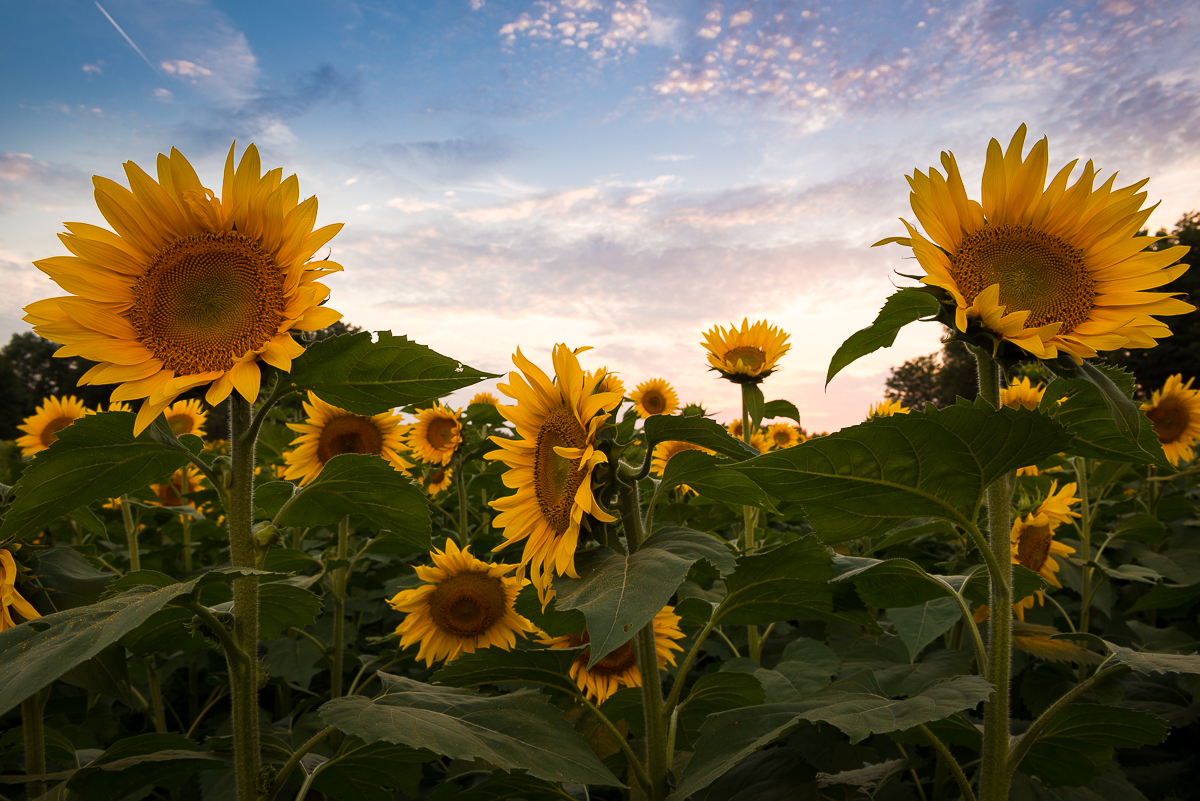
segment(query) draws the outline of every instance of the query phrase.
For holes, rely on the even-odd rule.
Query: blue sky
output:
[[[906,266],[900,247],[870,249],[872,241],[902,232],[897,217],[910,216],[904,173],[936,163],[941,149],[953,149],[975,194],[987,139],[1007,139],[1025,121],[1032,140],[1049,135],[1052,167],[1083,156],[1131,181],[1149,175],[1154,228],[1200,205],[1200,10],[1184,0],[1072,2],[654,2],[448,0],[416,3],[266,2],[44,0],[5,6],[7,35],[0,56],[0,337],[23,329],[21,306],[59,292],[29,261],[66,252],[55,237],[65,220],[102,222],[91,201],[91,174],[120,178],[125,159],[150,168],[157,153],[177,146],[215,188],[229,143],[258,143],[266,164],[299,174],[302,194],[319,196],[322,222],[345,222],[331,252],[347,271],[330,279],[333,305],[359,326],[400,332],[483,369],[506,371],[515,346],[547,367],[554,342],[595,346],[583,362],[618,370],[628,386],[658,376],[728,420],[737,408],[736,388],[707,373],[700,335],[713,324],[765,317],[791,333],[793,348],[764,390],[797,403],[810,430],[832,429],[857,422],[881,394],[888,367],[937,349],[937,330],[920,326],[823,387],[824,370],[838,343],[871,320]]]

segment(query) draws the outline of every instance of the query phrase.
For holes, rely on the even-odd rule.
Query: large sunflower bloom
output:
[[[8,550],[0,548],[0,632],[18,625],[11,617],[10,608],[15,611],[26,620],[36,619],[42,617],[17,591],[15,585],[17,574],[17,567],[14,559]]]
[[[433,407],[426,409],[417,409],[417,422],[410,427],[406,441],[407,447],[420,460],[427,463],[444,465],[448,464],[462,441],[462,426],[460,420],[460,410],[453,410],[435,402]]]
[[[585,513],[607,523],[616,519],[602,508],[592,493],[591,476],[596,466],[608,460],[595,446],[597,433],[621,399],[617,393],[596,393],[602,375],[584,372],[571,349],[560,343],[553,349],[554,381],[517,350],[512,359],[521,372],[509,372],[509,384],[498,384],[498,390],[517,401],[517,406],[499,406],[500,413],[515,426],[519,438],[491,437],[498,449],[485,454],[485,458],[503,461],[509,468],[502,478],[505,485],[517,492],[489,503],[500,512],[493,524],[504,531],[505,541],[498,549],[525,539],[520,565],[530,565],[530,575],[542,601],[546,603],[552,574],[577,577],[573,559]]]
[[[192,399],[184,401],[179,401],[173,404],[165,410],[165,419],[168,425],[176,436],[191,434],[203,438],[205,434],[204,426],[207,420],[207,415],[198,399]]]
[[[472,556],[467,548],[460,550],[452,540],[447,540],[445,551],[432,551],[433,566],[415,566],[418,578],[425,583],[420,587],[400,592],[388,601],[391,607],[408,615],[395,631],[401,636],[401,649],[419,643],[418,658],[431,667],[435,661],[454,659],[460,654],[491,646],[509,650],[515,645],[517,633],[524,636],[537,630],[533,624],[515,612],[514,604],[521,587],[529,582],[505,575],[516,566],[486,563]]]
[[[1036,409],[1044,394],[1045,388],[1042,384],[1032,385],[1029,377],[1023,377],[1019,380],[1014,380],[1009,386],[1000,388],[1000,403],[1015,409],[1023,408],[1031,410]]]
[[[372,416],[358,415],[326,403],[310,391],[303,405],[307,418],[303,424],[288,423],[288,427],[300,434],[284,454],[287,465],[284,477],[290,480],[298,479],[302,486],[314,480],[329,460],[338,455],[349,453],[382,455],[396,470],[406,473],[413,466],[399,454],[403,430],[400,417],[391,411]]]
[[[51,396],[44,398],[42,406],[36,407],[35,414],[25,418],[22,425],[17,428],[27,433],[15,441],[24,457],[30,457],[48,448],[57,438],[57,433],[79,419],[91,413],[82,402],[74,396],[65,397]]]
[[[1081,516],[1069,508],[1080,501],[1075,495],[1077,487],[1075,483],[1067,484],[1058,492],[1056,480],[1051,487],[1049,495],[1032,513],[1017,517],[1013,522],[1010,535],[1012,555],[1012,561],[1040,574],[1050,585],[1059,588],[1063,587],[1056,575],[1060,568],[1054,556],[1068,556],[1075,553],[1075,549],[1054,539],[1054,533],[1058,526]],[[1024,620],[1024,610],[1032,608],[1035,596],[1040,606],[1045,603],[1043,592],[1039,589],[1035,594],[1014,604],[1013,608],[1019,619]]]
[[[81,384],[118,383],[111,400],[145,399],[138,413],[134,433],[140,433],[183,392],[208,384],[206,401],[215,407],[235,389],[251,403],[257,398],[260,382],[259,359],[286,371],[303,349],[289,332],[323,329],[340,319],[340,313],[320,306],[329,290],[316,280],[342,267],[329,261],[308,260],[339,231],[340,223],[313,230],[317,212],[316,197],[300,202],[297,177],[283,179],[280,168],[261,174],[258,150],[251,144],[235,169],[232,146],[226,162],[221,198],[203,186],[189,162],[176,150],[157,158],[157,182],[131,161],[124,164],[131,190],[98,175],[94,179],[96,204],[113,231],[82,223],[66,223],[60,238],[73,255],[43,259],[34,264],[72,295],[38,301],[26,307],[26,318],[40,335],[64,345],[55,356],[79,356],[99,363],[79,379]]]
[[[598,661],[590,668],[586,667],[590,657],[590,649],[585,649],[576,657],[570,669],[570,675],[588,698],[598,705],[602,704],[622,686],[639,687],[643,684],[631,641],[624,644]],[[655,647],[658,667],[661,671],[668,665],[675,666],[675,651],[682,651],[682,647],[674,641],[685,637],[679,626],[680,617],[674,612],[674,607],[668,605],[654,617]],[[552,638],[543,636],[541,641],[555,649],[576,648],[591,641],[587,630],[581,633]]]
[[[994,138],[989,144],[982,181],[982,204],[968,198],[954,155],[943,151],[941,158],[946,177],[932,166],[927,174],[917,171],[909,178],[911,206],[926,235],[902,219],[910,236],[885,239],[910,246],[927,275],[920,281],[945,289],[956,303],[956,327],[966,332],[968,318],[977,318],[999,339],[1009,340],[1038,358],[1055,358],[1061,350],[1079,360],[1096,356],[1098,351],[1155,346],[1157,339],[1171,335],[1168,326],[1151,316],[1183,314],[1195,308],[1169,293],[1143,292],[1170,282],[1187,270],[1187,264],[1174,264],[1187,250],[1182,247],[1152,253],[1145,249],[1163,237],[1136,237],[1154,208],[1143,209],[1145,180],[1114,191],[1115,174],[1095,189],[1096,170],[1090,160],[1073,186],[1066,185],[1078,160],[1066,165],[1046,187],[1048,144],[1044,137],[1023,157],[1026,126],[1020,125],[1005,152]]]
[[[637,385],[636,390],[630,397],[640,418],[645,419],[656,414],[669,415],[675,412],[679,407],[678,395],[665,379],[655,378],[643,382]]]
[[[1190,378],[1185,385],[1182,381],[1182,374],[1177,374],[1168,378],[1161,390],[1154,391],[1150,401],[1140,408],[1151,421],[1168,460],[1175,466],[1194,458],[1193,446],[1200,437],[1200,390],[1190,389],[1195,378]]]
[[[745,317],[740,329],[732,323],[728,330],[718,324],[704,334],[710,369],[717,371],[725,378],[736,383],[759,383],[777,369],[777,362],[790,348],[787,334],[777,327],[760,320],[751,326],[748,321]]]

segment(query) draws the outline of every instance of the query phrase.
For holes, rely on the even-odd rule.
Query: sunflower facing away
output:
[[[728,330],[718,325],[706,332],[704,345],[708,352],[708,361],[712,369],[718,372],[725,378],[736,383],[759,383],[777,369],[777,362],[790,348],[787,334],[777,327],[760,320],[751,326],[745,317],[740,329],[732,323]]]
[[[624,385],[615,372],[609,371],[607,367],[602,367],[596,372],[603,376],[603,378],[596,388],[598,392],[616,393],[624,398],[625,393],[625,389]]]
[[[656,414],[669,415],[675,412],[679,407],[678,393],[663,379],[655,378],[643,382],[637,385],[636,390],[630,397],[640,418],[645,419]]]
[[[357,415],[326,403],[310,391],[303,405],[307,418],[303,424],[288,423],[288,427],[300,434],[284,454],[287,465],[284,477],[290,480],[298,479],[302,486],[314,480],[328,461],[338,455],[349,453],[382,455],[397,471],[405,473],[413,466],[398,453],[402,443],[403,428],[399,416],[391,412],[370,416]]]
[[[902,405],[899,400],[886,399],[870,406],[866,419],[869,420],[879,417],[888,417],[900,414],[909,414],[911,409]]]
[[[184,401],[179,401],[173,404],[165,410],[165,420],[172,431],[177,437],[186,434],[191,434],[203,438],[205,434],[204,426],[207,420],[207,415],[198,399],[191,399]]]
[[[1168,460],[1174,465],[1190,461],[1194,456],[1193,446],[1200,437],[1200,390],[1191,389],[1194,378],[1190,378],[1185,385],[1182,381],[1182,374],[1177,374],[1168,378],[1162,389],[1154,392],[1149,402],[1142,405],[1141,409],[1151,421]]]
[[[1048,496],[1032,513],[1017,517],[1013,522],[1011,533],[1012,561],[1040,574],[1052,586],[1062,588],[1056,574],[1060,568],[1054,556],[1068,556],[1075,553],[1075,549],[1054,539],[1054,533],[1058,526],[1082,515],[1069,508],[1080,501],[1075,495],[1077,487],[1075,483],[1067,484],[1058,492],[1056,480],[1052,485]],[[1024,621],[1024,610],[1032,608],[1035,595],[1040,606],[1045,603],[1043,592],[1039,589],[1035,594],[1014,604],[1013,608],[1019,619]]]
[[[588,698],[599,706],[622,687],[639,687],[643,684],[631,641],[626,643],[607,655],[590,668],[586,667],[590,657],[590,650],[584,648],[572,663],[570,675]],[[655,648],[659,670],[675,665],[675,651],[683,651],[675,641],[685,636],[679,627],[680,617],[674,613],[674,607],[668,605],[654,617]],[[540,637],[544,643],[555,649],[574,648],[591,642],[587,630],[579,634],[572,634],[560,637]]]
[[[58,432],[90,413],[83,403],[74,396],[65,397],[52,396],[44,398],[42,405],[37,407],[34,415],[27,417],[18,428],[27,433],[15,441],[23,457],[29,457],[49,448],[52,443],[56,441]]]
[[[786,423],[771,424],[767,429],[765,436],[772,449],[783,449],[792,447],[806,440],[798,427]]]
[[[103,177],[94,177],[96,205],[113,230],[80,223],[66,223],[60,238],[72,255],[43,259],[34,263],[71,295],[30,303],[25,318],[41,336],[64,345],[55,356],[79,356],[99,363],[79,379],[81,384],[118,383],[111,400],[145,399],[138,413],[134,434],[141,432],[184,391],[207,385],[206,401],[215,407],[235,389],[251,403],[257,398],[260,382],[259,359],[286,371],[303,349],[289,332],[319,330],[337,321],[342,315],[321,305],[329,290],[317,280],[343,268],[334,262],[308,260],[340,230],[340,223],[313,230],[317,212],[316,197],[299,202],[299,183],[294,175],[282,180],[281,168],[261,174],[258,150],[251,144],[235,168],[232,146],[225,165],[221,197],[203,186],[188,160],[176,150],[157,158],[157,182],[131,161],[124,164],[131,190]]]
[[[14,627],[18,624],[12,619],[10,609],[15,611],[26,620],[38,619],[42,616],[20,595],[15,586],[17,574],[17,568],[14,558],[8,550],[0,548],[0,632]]]
[[[492,646],[508,651],[515,645],[517,633],[523,637],[538,630],[534,625],[514,611],[514,604],[521,587],[528,582],[506,574],[516,566],[486,563],[472,556],[467,548],[460,550],[452,540],[447,540],[445,551],[432,551],[433,566],[414,566],[418,577],[424,585],[400,592],[388,601],[391,607],[408,615],[395,631],[401,636],[401,649],[419,643],[418,658],[431,667],[435,661],[454,659],[461,654]]]
[[[1000,388],[1000,403],[1015,409],[1024,408],[1030,410],[1036,409],[1045,392],[1045,388],[1042,384],[1032,385],[1027,375],[1018,381],[1013,381],[1009,386]]]
[[[431,408],[417,410],[417,422],[410,428],[406,441],[409,450],[420,460],[427,463],[447,465],[462,442],[460,412],[435,403]]]
[[[621,399],[618,394],[595,392],[602,375],[584,372],[572,350],[562,343],[553,348],[554,381],[517,350],[512,359],[521,372],[509,372],[509,383],[497,385],[500,391],[518,402],[515,406],[499,406],[502,416],[514,425],[519,438],[491,437],[498,449],[485,454],[485,458],[500,460],[509,467],[503,478],[504,485],[517,491],[488,504],[500,511],[492,525],[504,529],[505,541],[497,550],[524,539],[521,570],[528,564],[532,581],[543,603],[547,603],[552,575],[576,576],[574,555],[585,513],[607,523],[616,519],[602,508],[593,494],[591,481],[594,468],[608,459],[595,448],[597,433]]]
[[[902,219],[910,235],[882,240],[910,246],[927,275],[920,281],[945,289],[956,303],[956,327],[966,332],[968,318],[978,318],[998,339],[1009,340],[1038,358],[1055,358],[1061,350],[1079,360],[1096,356],[1098,351],[1151,347],[1172,332],[1152,315],[1178,315],[1194,309],[1171,293],[1144,292],[1168,283],[1187,270],[1187,264],[1174,264],[1188,250],[1178,247],[1156,252],[1144,250],[1163,237],[1136,237],[1155,207],[1141,209],[1147,194],[1140,191],[1147,179],[1114,191],[1115,173],[1095,188],[1096,170],[1090,160],[1074,184],[1067,186],[1077,160],[1066,165],[1047,185],[1048,143],[1044,137],[1023,157],[1026,126],[1020,125],[1005,152],[994,138],[989,142],[982,181],[981,203],[968,198],[954,155],[943,151],[941,158],[946,177],[934,168],[908,176],[911,206],[926,235]]]
[[[684,451],[694,450],[709,454],[715,454],[712,450],[690,443],[679,441],[664,441],[657,444],[653,450],[650,469],[651,473],[661,478],[665,472],[667,464],[671,458]],[[684,494],[695,493],[694,489],[685,484],[678,486]]]
[[[500,402],[499,399],[489,392],[478,392],[469,400],[469,405],[485,404],[487,405],[498,406]]]

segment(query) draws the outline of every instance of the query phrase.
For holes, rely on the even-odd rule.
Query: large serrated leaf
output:
[[[774,507],[769,497],[762,489],[744,474],[731,468],[729,462],[699,451],[687,450],[674,455],[668,462],[662,478],[662,489],[666,490],[678,486],[685,485],[701,496],[739,506],[750,505],[773,511]]]
[[[1001,475],[1063,450],[1072,440],[1061,426],[1038,412],[1004,407],[997,411],[981,399],[940,410],[927,407],[926,412],[880,418],[781,451],[765,454],[736,466],[776,498],[800,502],[822,541],[835,542],[882,534],[911,517],[937,517],[968,527],[974,524],[986,488]]]
[[[986,569],[982,567],[971,573],[963,575],[945,576],[929,574],[912,560],[900,558],[881,560],[865,557],[839,556],[833,557],[838,574],[834,582],[851,580],[864,603],[880,608],[891,608],[913,606],[961,592],[965,598],[976,603],[987,603],[988,594]],[[1013,601],[1024,599],[1044,586],[1043,578],[1020,565],[1014,565]]]
[[[504,770],[524,770],[538,778],[619,787],[620,782],[599,760],[557,710],[535,692],[519,691],[496,697],[484,696],[469,690],[430,686],[407,678],[380,673],[387,693],[373,700],[358,695],[329,701],[318,710],[323,722],[370,743],[383,741],[432,751],[455,759],[483,759]]]
[[[1067,451],[1072,454],[1091,458],[1155,465],[1168,471],[1173,469],[1167,460],[1150,420],[1138,411],[1130,429],[1125,428],[1125,415],[1115,418],[1107,397],[1096,384],[1084,378],[1058,378],[1050,383],[1039,405],[1041,411],[1054,417],[1076,439]]]
[[[871,325],[852,334],[838,349],[831,360],[827,373],[826,385],[844,368],[858,359],[881,348],[891,346],[901,328],[924,317],[929,317],[938,313],[940,305],[937,299],[926,290],[917,288],[904,288],[891,295]]]
[[[65,786],[82,798],[122,799],[140,788],[159,786],[176,789],[190,776],[200,771],[226,768],[225,762],[212,754],[199,750],[195,743],[180,735],[164,734],[141,734],[120,739],[83,768],[75,771]]]
[[[1114,746],[1131,748],[1161,743],[1167,734],[1167,725],[1159,716],[1137,710],[1083,703],[1072,703],[1056,715],[1030,749],[1019,766],[1020,771],[1038,776],[1047,786],[1078,786],[1086,784],[1104,772],[1112,762]]]
[[[652,453],[654,446],[662,442],[671,440],[687,442],[707,448],[723,456],[736,460],[743,460],[756,456],[758,452],[740,440],[733,438],[724,427],[712,420],[702,417],[690,417],[653,415],[645,420],[643,432],[647,440],[647,451]]]
[[[1132,399],[1133,377],[1119,368],[1106,365],[1095,365],[1085,360],[1077,365],[1072,357],[1064,354],[1054,360],[1042,362],[1061,378],[1078,380],[1090,383],[1097,389],[1110,417],[1120,434],[1132,441],[1137,443],[1142,415],[1137,405]]]
[[[573,649],[517,650],[507,651],[495,648],[480,649],[472,654],[461,655],[433,675],[430,681],[452,687],[476,687],[484,685],[511,682],[529,683],[555,688],[576,696],[579,692],[578,685],[568,675],[572,663],[578,655],[578,651]]]
[[[94,501],[114,498],[143,488],[152,481],[169,475],[188,461],[181,450],[156,441],[145,431],[135,438],[133,434],[134,415],[125,411],[83,417],[58,433],[56,441],[29,464],[12,490],[14,497],[0,526],[0,541],[28,538],[59,517]]]
[[[702,676],[689,691],[686,701],[678,709],[677,746],[682,750],[691,750],[699,735],[700,728],[709,715],[734,709],[762,704],[765,699],[763,684],[753,675],[742,673],[725,672]]]
[[[815,537],[807,537],[761,554],[743,556],[738,559],[736,569],[726,580],[727,595],[714,614],[723,625],[755,625],[796,618],[815,618],[826,619],[833,609],[832,592],[827,582],[833,577],[832,557],[828,550]]]
[[[411,404],[427,402],[496,375],[479,371],[389,331],[379,331],[375,342],[370,332],[334,337],[315,343],[293,362],[290,380],[297,389],[312,391],[328,403],[361,415],[373,415]]]
[[[559,577],[555,579],[556,607],[562,610],[579,610],[584,614],[590,639],[590,667],[612,651],[626,643],[661,611],[684,580],[691,566],[700,559],[708,561],[725,574],[734,568],[734,557],[724,542],[711,534],[675,527],[665,527],[653,533],[631,557],[601,547],[576,555],[576,568],[580,578]]]

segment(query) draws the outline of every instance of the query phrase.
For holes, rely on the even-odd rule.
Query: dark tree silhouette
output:
[[[899,401],[906,406],[922,409],[927,402],[939,408],[952,405],[959,396],[973,400],[977,393],[976,363],[974,358],[962,342],[946,342],[940,352],[907,361],[892,370],[885,383],[888,398]]]

